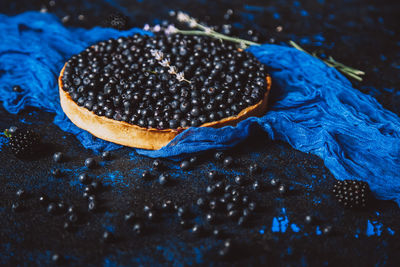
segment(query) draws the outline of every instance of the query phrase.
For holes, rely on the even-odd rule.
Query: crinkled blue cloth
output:
[[[322,158],[326,165],[337,179],[356,179],[368,182],[377,198],[396,201],[400,205],[400,118],[384,108],[373,98],[360,92],[352,87],[351,83],[333,68],[326,66],[323,62],[295,49],[283,46],[265,44],[261,46],[253,46],[247,49],[269,68],[273,81],[272,101],[269,112],[261,118],[250,118],[240,123],[235,127],[225,127],[221,129],[205,128],[192,128],[180,134],[167,146],[157,151],[137,150],[138,153],[152,157],[180,157],[193,153],[210,149],[224,149],[234,146],[249,136],[252,126],[259,124],[273,140],[283,140],[298,150],[315,154]],[[119,31],[97,27],[89,30],[74,28],[66,28],[53,15],[29,12],[13,17],[0,15],[0,99],[8,112],[17,113],[26,106],[33,106],[56,114],[54,121],[62,130],[75,134],[84,147],[96,151],[114,149],[120,147],[98,139],[86,132],[74,126],[62,112],[58,98],[57,77],[65,61],[74,54],[79,53],[88,46],[98,41],[137,33],[146,34],[141,29]],[[13,85],[20,85],[23,89],[22,93],[12,92]]]

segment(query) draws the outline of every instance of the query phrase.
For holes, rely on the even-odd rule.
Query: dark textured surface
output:
[[[288,144],[268,141],[268,137],[256,130],[252,139],[230,152],[237,161],[233,168],[224,168],[208,154],[201,157],[197,166],[183,173],[176,163],[164,161],[175,183],[164,188],[154,179],[144,182],[140,177],[143,170],[151,168],[152,160],[132,154],[128,148],[113,153],[113,161],[100,161],[100,167],[88,173],[102,181],[105,187],[99,195],[100,210],[94,213],[87,212],[87,202],[82,196],[83,188],[78,181],[78,175],[87,170],[83,166],[84,159],[94,155],[89,151],[84,151],[74,137],[61,131],[52,124],[52,115],[36,110],[28,110],[16,116],[10,115],[1,108],[0,130],[12,125],[35,127],[43,136],[46,146],[43,153],[34,160],[22,161],[10,155],[4,136],[0,136],[0,225],[0,265],[37,265],[50,264],[52,253],[59,253],[65,257],[67,265],[154,265],[158,264],[181,265],[208,265],[274,263],[282,265],[312,265],[357,264],[361,266],[376,265],[396,265],[398,259],[399,211],[395,203],[374,201],[366,211],[345,210],[337,204],[330,192],[334,179],[319,158],[293,150]],[[400,4],[387,1],[379,4],[372,1],[278,1],[267,3],[255,0],[243,5],[241,1],[147,1],[128,1],[56,1],[53,7],[42,1],[1,1],[0,13],[15,14],[28,10],[39,10],[43,5],[60,17],[70,15],[67,25],[89,27],[100,24],[111,11],[119,10],[130,17],[130,26],[142,27],[146,23],[155,24],[164,19],[173,20],[168,14],[170,9],[186,11],[211,25],[234,24],[233,33],[247,37],[247,29],[255,29],[260,42],[268,42],[272,38],[278,43],[292,39],[311,51],[321,49],[338,60],[367,72],[365,81],[353,84],[356,88],[375,97],[385,107],[399,115],[400,94],[399,89],[400,47],[398,19]],[[240,227],[222,216],[218,224],[211,226],[204,220],[205,213],[193,206],[195,199],[204,195],[209,180],[205,175],[210,168],[225,173],[225,183],[232,183],[235,173],[241,173],[253,180],[268,184],[272,178],[279,178],[291,189],[287,195],[279,195],[276,188],[268,187],[261,192],[252,192],[250,182],[243,189],[260,206],[246,227]],[[233,259],[223,260],[216,255],[223,242],[208,234],[203,237],[196,237],[181,227],[176,213],[164,213],[156,223],[144,220],[143,206],[148,203],[160,204],[166,197],[181,205],[188,205],[194,214],[189,221],[204,224],[207,230],[215,228],[224,229],[228,237],[237,241],[240,251]],[[63,200],[78,207],[81,219],[73,232],[63,230],[67,215],[49,215],[37,200],[43,191],[54,201]],[[148,228],[145,234],[137,236],[129,225],[123,221],[123,214],[132,210],[138,213]],[[17,213],[10,209],[17,198],[15,192],[22,187],[29,193],[28,198],[21,201],[26,209]],[[115,234],[116,240],[110,244],[101,243],[102,232],[107,229]],[[250,176],[246,166],[257,161],[263,170],[261,174]],[[68,158],[65,163],[54,163],[51,155],[56,151],[62,151]],[[64,177],[54,178],[50,171],[57,167],[63,171]],[[222,17],[230,7],[235,14],[227,21]],[[330,235],[321,234],[321,230],[329,224],[333,227]],[[308,225],[304,222],[305,215],[313,215],[314,224]],[[85,14],[83,20],[78,19],[79,14]],[[276,30],[276,26],[282,26],[281,33]]]

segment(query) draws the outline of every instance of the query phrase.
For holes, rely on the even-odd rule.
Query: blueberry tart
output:
[[[190,36],[177,34],[169,35],[154,35],[156,36],[137,35],[102,41],[89,47],[66,62],[59,76],[59,89],[61,105],[65,113],[74,124],[102,139],[126,146],[148,149],[159,149],[167,144],[178,134],[189,127],[221,127],[235,124],[251,116],[261,116],[266,112],[268,95],[271,87],[271,80],[264,66],[252,54],[236,48],[234,45],[204,36]]]

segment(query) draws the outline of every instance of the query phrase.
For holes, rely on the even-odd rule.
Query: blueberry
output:
[[[214,170],[210,170],[212,171],[209,171],[207,175],[208,177],[209,178],[213,180],[216,180],[218,177],[218,172]]]
[[[185,160],[180,163],[180,167],[182,170],[186,170],[190,168],[190,162],[186,160]]]
[[[223,164],[225,167],[229,167],[233,165],[233,158],[230,156],[229,156],[225,158],[224,157]]]
[[[12,204],[12,210],[15,212],[19,212],[23,210],[23,206],[20,202],[16,202]]]
[[[217,151],[214,155],[215,160],[220,161],[222,161],[224,158],[224,154],[225,156],[224,152],[220,151]]]
[[[136,234],[138,234],[138,235],[143,233],[143,225],[140,223],[136,223],[135,225],[134,223],[133,230]]]
[[[271,180],[270,182],[271,186],[275,186],[274,187],[280,184],[280,180],[278,179],[274,179],[276,178],[272,179]]]
[[[239,175],[236,175],[234,179],[236,184],[242,186],[240,185],[244,185],[245,183],[245,179],[243,176]]]
[[[128,223],[133,223],[136,218],[136,214],[134,212],[130,212],[124,215],[124,220]]]
[[[107,242],[111,242],[115,239],[114,238],[112,233],[108,231],[104,231],[102,235],[102,239],[103,241],[109,243]]]
[[[251,211],[255,211],[257,206],[255,202],[249,202],[248,205],[248,209]]]
[[[64,160],[64,156],[62,152],[56,152],[53,156],[53,158],[54,162],[59,163],[63,161]]]
[[[73,205],[70,205],[67,210],[67,213],[76,213],[77,212],[77,208]]]
[[[230,210],[227,215],[227,217],[231,219],[235,219],[240,215],[238,210]]]
[[[224,235],[223,231],[219,229],[214,229],[213,232],[212,232],[215,237],[218,238],[218,239],[223,237]]]
[[[67,221],[68,222],[64,222],[63,227],[65,230],[69,231],[73,230],[73,226],[72,223],[71,223]]]
[[[222,258],[228,258],[231,254],[231,249],[228,247],[224,247],[222,248],[218,251],[218,255]]]
[[[308,215],[306,216],[305,217],[305,221],[307,224],[311,224],[313,221],[313,220],[312,216]]]
[[[208,223],[213,224],[216,222],[216,215],[212,213],[208,213],[207,215],[206,213],[206,219]]]
[[[91,180],[88,174],[87,173],[83,173],[79,175],[79,182],[86,185],[90,183],[91,181]]]
[[[238,223],[236,223],[240,226],[244,226],[247,225],[248,221],[248,217],[244,216],[242,216],[238,219]]]
[[[261,191],[262,189],[261,183],[258,181],[254,181],[254,183],[252,185],[252,189],[255,191]]]
[[[279,185],[278,190],[279,193],[283,195],[284,194],[287,192],[286,186],[284,184],[280,184],[282,185]]]
[[[191,227],[191,223],[187,220],[185,219],[181,219],[183,220],[180,220],[179,224],[185,229],[187,229]]]
[[[164,200],[161,205],[161,208],[166,211],[172,211],[173,207],[173,204],[171,200]]]
[[[157,216],[155,212],[153,211],[149,211],[147,214],[147,218],[151,221],[155,221],[157,220]]]
[[[57,203],[57,211],[63,213],[65,213],[67,209],[66,203],[63,201],[61,201]]]
[[[329,225],[324,227],[323,226],[322,233],[326,235],[327,235],[331,234],[332,230],[333,227]]]
[[[27,193],[24,189],[20,189],[16,192],[16,196],[20,199],[24,199],[26,198],[28,194]]]
[[[98,206],[96,201],[89,201],[88,206],[88,211],[93,212],[97,210],[98,209],[97,205]]]
[[[47,207],[47,212],[51,214],[56,214],[57,212],[57,205],[54,203],[49,203]]]
[[[90,184],[94,191],[95,192],[99,191],[102,187],[102,185],[101,181],[97,180],[96,181],[92,181],[91,184]]]
[[[214,194],[216,191],[216,189],[214,185],[208,185],[206,189],[207,194]]]
[[[59,254],[55,253],[57,254],[53,254],[51,257],[52,262],[57,263],[55,264],[59,264],[63,261],[63,257]]]
[[[79,219],[78,215],[76,213],[72,213],[68,216],[68,220],[72,223],[76,223]]]
[[[157,159],[153,161],[152,166],[154,170],[161,170],[163,166],[162,165],[161,161]]]
[[[250,174],[255,174],[260,172],[260,168],[257,163],[254,163],[249,166],[249,170]]]
[[[60,169],[57,168],[52,170],[52,175],[55,177],[61,177],[62,175],[62,173]]]
[[[169,184],[170,180],[170,178],[169,174],[165,173],[163,173],[159,176],[158,180],[159,184],[164,185],[165,185]]]
[[[143,170],[142,177],[142,178],[148,180],[152,178],[151,172],[147,170],[145,170],[144,172]]]
[[[12,87],[12,90],[15,92],[22,92],[22,88],[18,85],[16,85]]]
[[[87,158],[84,163],[87,168],[92,169],[96,167],[97,165],[97,163],[94,158]]]
[[[194,156],[189,159],[190,164],[195,164],[198,160],[196,156]]]
[[[177,215],[182,218],[188,218],[190,215],[190,213],[187,207],[185,206],[182,206],[178,207],[177,211]]]
[[[110,160],[112,157],[112,155],[110,151],[103,151],[101,156],[103,160]]]
[[[192,230],[191,228],[192,234],[193,234],[197,236],[201,236],[204,232],[204,228],[200,225],[196,224],[192,227]]]
[[[202,208],[202,209],[206,207],[207,203],[205,199],[200,197],[200,198],[197,199],[196,203],[198,207]]]
[[[42,205],[46,205],[48,203],[48,199],[47,195],[43,194],[39,197],[39,203]]]

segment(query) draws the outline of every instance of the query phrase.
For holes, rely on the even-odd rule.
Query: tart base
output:
[[[161,130],[153,128],[145,128],[122,121],[117,121],[103,116],[99,116],[74,102],[68,93],[63,90],[62,77],[66,65],[65,64],[58,79],[59,87],[60,101],[62,109],[69,119],[78,127],[89,132],[98,138],[118,144],[131,147],[153,150],[157,150],[168,144],[172,139],[186,128],[170,129],[165,129]],[[205,123],[199,127],[211,127],[218,128],[230,125],[233,126],[245,119],[252,116],[260,116],[266,113],[269,92],[271,87],[271,79],[269,75],[266,77],[267,83],[267,89],[263,99],[256,104],[244,109],[237,115],[225,118],[218,121]]]

